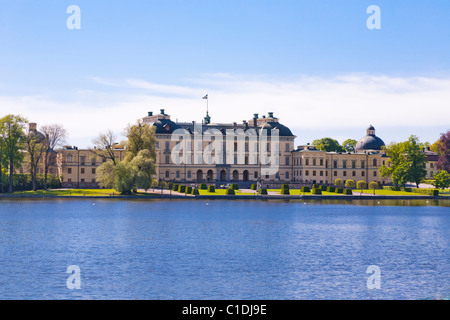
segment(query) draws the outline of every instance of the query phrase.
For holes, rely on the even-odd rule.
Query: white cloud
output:
[[[106,129],[111,129],[120,134],[125,126],[146,115],[148,111],[158,112],[163,109],[172,116],[172,120],[187,121],[201,121],[206,109],[206,101],[201,99],[204,94],[209,93],[209,110],[213,122],[231,122],[251,119],[253,113],[266,114],[271,111],[296,134],[295,128],[313,131],[330,132],[331,137],[337,131],[345,137],[345,130],[352,131],[358,129],[362,136],[367,124],[373,124],[378,127],[390,128],[403,127],[413,133],[412,128],[435,128],[450,127],[450,79],[416,77],[406,78],[360,74],[343,75],[331,78],[309,77],[305,76],[294,79],[272,79],[267,76],[243,76],[228,74],[213,74],[187,80],[185,86],[154,83],[136,79],[116,80],[107,80],[97,77],[92,78],[97,86],[103,84],[101,91],[88,87],[62,100],[49,95],[31,96],[0,96],[0,115],[11,113],[20,114],[39,124],[60,123],[66,127],[70,134],[70,140],[80,141],[82,147],[87,147],[90,143],[91,139]]]

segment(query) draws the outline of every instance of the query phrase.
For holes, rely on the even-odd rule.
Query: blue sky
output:
[[[298,145],[327,135],[342,140],[362,137],[368,124],[376,125],[378,135],[387,142],[404,140],[411,134],[416,134],[424,141],[434,142],[442,131],[450,130],[450,1],[391,1],[336,0],[302,1],[234,0],[160,1],[39,1],[23,0],[19,1],[0,1],[0,115],[17,112],[40,124],[59,122],[69,129],[69,143],[87,147],[94,136],[109,128],[120,134],[126,125],[150,111],[164,108],[176,119],[182,121],[201,120],[205,107],[201,97],[208,92],[212,121],[225,122],[250,119],[252,114],[272,111],[297,134]],[[70,30],[66,27],[67,7],[74,4],[81,8],[81,30]],[[366,27],[367,7],[374,4],[381,8],[381,30],[370,30]]]

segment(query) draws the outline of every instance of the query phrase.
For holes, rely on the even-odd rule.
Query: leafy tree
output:
[[[28,153],[29,157],[29,161],[30,173],[32,185],[32,190],[35,191],[37,190],[37,173],[39,165],[47,147],[47,141],[46,137],[35,129],[30,128],[26,134],[26,149]]]
[[[46,137],[46,143],[47,141],[44,157],[44,189],[47,190],[48,186],[48,174],[50,163],[50,156],[54,149],[61,146],[65,143],[67,137],[67,133],[65,129],[61,125],[57,124],[53,124],[49,125],[41,126],[41,131]]]
[[[439,154],[440,153],[440,149],[439,145],[440,143],[440,139],[439,139],[436,141],[432,144],[431,143],[430,150]]]
[[[145,149],[138,152],[137,156],[136,156],[129,162],[132,167],[133,165],[135,172],[135,186],[136,188],[148,190],[151,186],[152,180],[152,176],[156,173],[155,168],[155,163],[150,150]]]
[[[367,184],[366,181],[362,180],[358,181],[356,184],[356,188],[361,190],[361,191],[367,188]]]
[[[439,169],[445,170],[450,173],[450,130],[445,133],[441,134],[441,136],[437,143],[436,149],[439,156],[438,163],[438,165],[437,163]]]
[[[405,145],[406,160],[408,165],[407,176],[407,180],[416,183],[417,188],[421,182],[426,176],[426,157],[420,144],[418,137],[412,135],[408,140]]]
[[[312,142],[313,146],[314,145],[320,150],[328,152],[335,152],[333,151],[340,152],[345,152],[345,149],[340,145],[338,141],[331,138],[325,137],[327,138],[317,139]]]
[[[445,189],[449,187],[450,187],[450,175],[447,171],[443,170],[441,170],[436,174],[434,176],[433,186],[438,189]]]
[[[100,187],[102,187],[108,189],[114,188],[115,179],[115,175],[114,168],[115,166],[111,159],[108,161],[103,163],[97,168],[96,173],[96,179]]]
[[[11,193],[13,192],[13,181],[14,167],[18,166],[22,163],[23,159],[23,154],[24,146],[26,139],[24,131],[24,127],[28,120],[20,116],[10,114],[0,119],[0,131],[2,135],[3,139],[3,152],[7,165],[9,168],[9,183],[8,192]]]
[[[379,183],[377,181],[374,181],[370,182],[368,186],[369,188],[369,189],[373,190],[373,194],[375,195],[375,190],[379,189]]]
[[[356,185],[354,180],[350,179],[348,180],[346,180],[345,185],[346,188],[349,188],[354,189]]]
[[[129,125],[125,130],[125,134],[128,140],[126,146],[127,151],[126,160],[129,161],[136,156],[142,150],[148,150],[149,152],[148,157],[155,159],[156,155],[155,147],[156,143],[155,132],[155,128],[145,124],[140,118],[135,125]]]
[[[344,184],[342,179],[338,178],[334,181],[334,185],[339,188],[343,187]]]
[[[347,152],[353,152],[355,150],[357,143],[357,141],[353,139],[348,139],[343,142],[342,146],[345,150]]]
[[[131,194],[135,188],[136,176],[136,167],[126,162],[118,162],[113,170],[115,178],[114,183],[114,188],[122,194]]]
[[[380,170],[382,177],[390,177],[395,186],[404,185],[409,181],[414,182],[418,186],[419,184],[426,175],[426,157],[422,150],[418,138],[413,135],[407,141],[399,143],[391,143],[386,149],[386,153],[389,157],[385,165],[381,166]]]
[[[160,182],[156,179],[152,179],[151,186],[153,189],[154,192],[154,189],[159,187],[160,186]]]

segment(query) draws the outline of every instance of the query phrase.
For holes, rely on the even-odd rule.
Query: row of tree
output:
[[[44,180],[43,185],[44,189],[48,189],[48,176],[50,155],[54,148],[61,145],[65,140],[66,136],[66,130],[60,125],[56,124],[48,125],[41,127],[41,132],[34,130],[27,130],[26,127],[28,120],[22,116],[10,114],[0,118],[0,192],[4,192],[3,174],[8,173],[8,192],[13,193],[13,180],[15,169],[22,166],[25,154],[28,154],[28,162],[31,178],[32,190],[36,191],[38,183],[38,167],[43,161],[44,169]]]

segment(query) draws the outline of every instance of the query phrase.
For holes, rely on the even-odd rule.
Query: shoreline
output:
[[[161,199],[170,200],[178,200],[182,199],[197,200],[450,200],[450,197],[437,196],[417,195],[408,196],[404,195],[394,196],[396,195],[362,195],[194,195],[180,195],[152,194],[147,196],[133,195],[98,196],[77,196],[55,195],[28,195],[0,194],[0,199],[75,199],[79,200],[84,199],[111,199],[118,200],[123,199],[127,200],[131,199],[148,200],[157,200]]]

